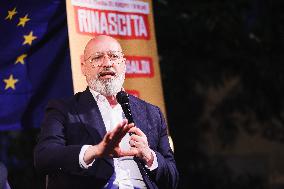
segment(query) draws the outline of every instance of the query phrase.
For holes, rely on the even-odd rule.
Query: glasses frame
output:
[[[104,61],[104,59],[107,55],[108,60],[112,63],[112,65],[116,63],[118,65],[122,62],[118,61],[124,58],[124,55],[122,51],[104,51],[102,52],[96,52],[92,54],[86,59],[83,61],[90,63],[92,67],[101,67],[101,66]],[[118,53],[121,55],[118,55],[119,57],[113,60],[110,56],[109,54],[111,53],[114,54],[114,53]],[[97,56],[102,55],[96,62],[94,58],[96,56],[97,54]]]

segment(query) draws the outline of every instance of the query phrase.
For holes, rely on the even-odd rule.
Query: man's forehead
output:
[[[101,52],[108,51],[120,51],[122,50],[120,45],[115,39],[111,38],[100,38],[98,39],[94,39],[90,41],[87,45],[85,49],[85,53]]]

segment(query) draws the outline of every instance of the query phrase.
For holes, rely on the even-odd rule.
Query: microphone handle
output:
[[[134,123],[134,122],[131,112],[130,107],[128,103],[126,103],[122,105],[122,108],[126,118],[127,118],[128,122],[128,124],[133,123]]]

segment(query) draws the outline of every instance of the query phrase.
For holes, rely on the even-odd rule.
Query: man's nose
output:
[[[106,67],[111,67],[113,64],[109,57],[107,56],[109,55],[105,55],[104,54],[103,59],[101,66]]]

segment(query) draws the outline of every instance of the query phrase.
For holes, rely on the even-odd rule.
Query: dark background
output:
[[[179,188],[186,189],[186,188],[235,189],[284,188],[283,144],[284,138],[284,75],[283,56],[284,34],[284,0],[183,0],[175,1],[159,0],[154,2],[155,25],[168,120],[170,133],[173,139],[175,148],[175,155],[180,175],[180,181]]]
[[[169,128],[170,133],[174,142],[175,156],[180,175],[179,189],[226,189],[277,189],[284,188],[284,155],[283,151],[284,133],[284,80],[283,72],[284,22],[284,0],[180,0],[176,1],[164,0],[153,0],[156,35],[158,47]],[[0,156],[2,161],[6,163],[9,170],[9,181],[12,188],[44,188],[44,178],[40,175],[36,174],[33,168],[32,154],[39,129],[25,129],[20,132],[14,131],[0,132]]]

